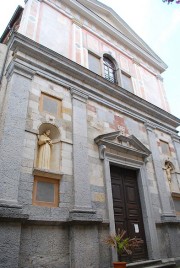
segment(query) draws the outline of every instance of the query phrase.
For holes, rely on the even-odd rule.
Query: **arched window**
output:
[[[111,61],[108,57],[104,56],[103,56],[104,72],[104,77],[108,80],[113,83],[116,83],[116,70],[115,65],[112,60]]]

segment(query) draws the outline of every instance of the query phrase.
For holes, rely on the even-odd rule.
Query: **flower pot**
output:
[[[113,262],[114,268],[126,268],[126,264],[128,263],[124,262]]]

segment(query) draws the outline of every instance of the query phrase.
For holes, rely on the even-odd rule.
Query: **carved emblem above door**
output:
[[[104,159],[106,153],[110,154],[114,154],[119,153],[127,154],[130,156],[135,156],[139,157],[144,158],[148,157],[151,153],[149,149],[140,141],[133,135],[128,136],[122,135],[120,131],[116,131],[116,132],[107,133],[107,134],[100,135],[94,139],[95,143],[99,146],[99,155],[100,159]]]

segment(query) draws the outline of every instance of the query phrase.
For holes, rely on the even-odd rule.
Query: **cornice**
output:
[[[61,1],[65,3],[64,4],[68,5],[72,8],[80,13],[85,17],[86,17],[95,23],[100,27],[102,28],[112,36],[114,37],[122,43],[129,47],[131,50],[135,52],[146,60],[154,66],[161,72],[165,71],[167,67],[167,65],[149,48],[147,44],[146,45],[146,49],[150,50],[147,52],[128,38],[123,34],[115,28],[93,12],[82,4],[77,1],[73,0],[69,0],[67,3],[67,0],[63,0]],[[134,33],[143,44],[145,44],[139,36],[134,32]],[[130,29],[129,25],[128,28]],[[133,31],[132,28],[131,31]]]
[[[86,68],[47,48],[22,35],[15,32],[10,41],[10,49],[14,51],[14,62],[33,72],[37,73],[50,80],[54,80],[58,83],[63,85],[67,88],[73,88],[88,96],[89,99],[92,99],[134,118],[139,120],[144,123],[148,121],[152,122],[158,128],[162,128],[172,134],[177,132],[173,129],[180,125],[180,120],[174,116],[128,91],[108,81],[104,78],[92,72]]]

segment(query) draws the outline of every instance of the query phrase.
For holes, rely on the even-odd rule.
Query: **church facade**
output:
[[[161,75],[167,66],[131,28],[110,8],[98,1],[92,0],[27,0],[24,9],[18,6],[8,26],[1,37],[0,52],[0,173],[0,268],[110,268],[118,258],[116,251],[105,245],[104,241],[108,234],[124,229],[130,237],[138,237],[144,240],[143,245],[126,261],[136,263],[140,261],[158,267],[177,267],[180,262],[180,138],[176,129],[180,124],[180,120],[171,114],[163,86],[163,80]]]

